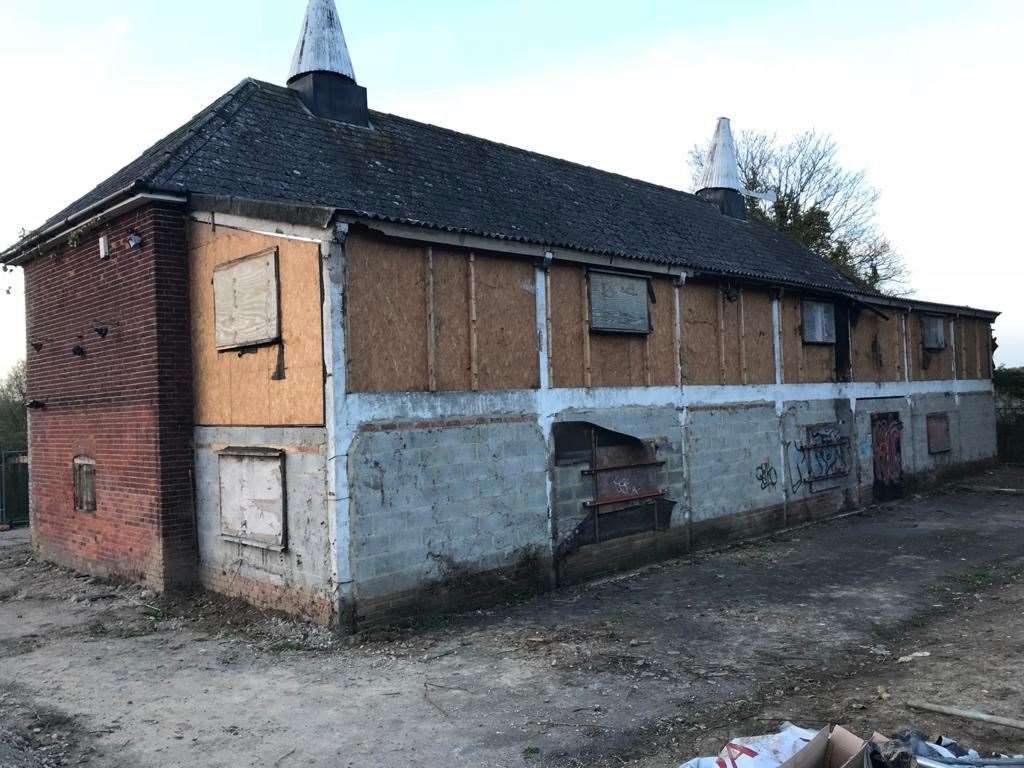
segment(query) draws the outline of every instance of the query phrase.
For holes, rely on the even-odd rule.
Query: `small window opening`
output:
[[[924,349],[931,351],[943,351],[946,347],[945,322],[945,318],[937,316],[922,316],[922,337]]]
[[[96,474],[96,463],[94,459],[87,457],[75,457],[73,464],[74,496],[75,510],[81,512],[96,512],[95,482]]]
[[[824,302],[812,301],[803,301],[803,342],[809,344],[836,344],[836,331],[835,308],[833,304]]]

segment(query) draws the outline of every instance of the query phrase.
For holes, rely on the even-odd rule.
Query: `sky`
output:
[[[633,0],[627,4],[592,0],[337,0],[358,80],[368,91],[372,107],[681,189],[690,189],[689,148],[710,139],[718,116],[730,116],[736,130],[753,129],[788,136],[811,128],[835,137],[845,166],[863,170],[881,193],[879,225],[904,257],[917,298],[999,310],[997,364],[1024,365],[1024,253],[1015,229],[1014,187],[1024,176],[1024,151],[1011,145],[1024,125],[1024,4],[1016,0],[860,0],[856,3],[800,0]],[[300,28],[306,0],[94,0],[0,0],[0,249],[80,196],[247,76],[283,84]],[[23,286],[19,273],[0,276],[0,373],[25,356]]]

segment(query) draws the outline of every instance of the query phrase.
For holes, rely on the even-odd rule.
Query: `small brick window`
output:
[[[96,512],[95,482],[96,474],[96,463],[94,459],[87,457],[75,457],[73,464],[74,498],[75,510],[82,512]]]
[[[830,303],[814,301],[804,301],[802,305],[803,325],[803,341],[807,344],[836,344],[836,336],[835,307]]]

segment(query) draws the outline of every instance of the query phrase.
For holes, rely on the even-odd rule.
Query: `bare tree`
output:
[[[774,193],[778,201],[774,203],[748,198],[749,213],[794,237],[823,257],[829,259],[845,274],[867,286],[888,293],[906,293],[908,273],[902,258],[878,229],[877,218],[878,190],[867,181],[865,172],[846,170],[838,161],[838,146],[832,137],[809,130],[784,143],[773,134],[746,131],[738,134],[736,143],[740,175],[749,191]],[[699,185],[707,160],[707,147],[695,146],[690,153],[694,187]]]

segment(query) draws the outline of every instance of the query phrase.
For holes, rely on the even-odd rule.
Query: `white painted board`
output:
[[[269,549],[282,550],[286,548],[286,518],[284,456],[282,452],[269,449],[227,449],[219,454],[221,532],[223,537],[249,545]]]
[[[213,274],[216,341],[218,351],[259,345],[277,341],[280,335],[278,269],[278,252],[275,248],[219,266]]]

